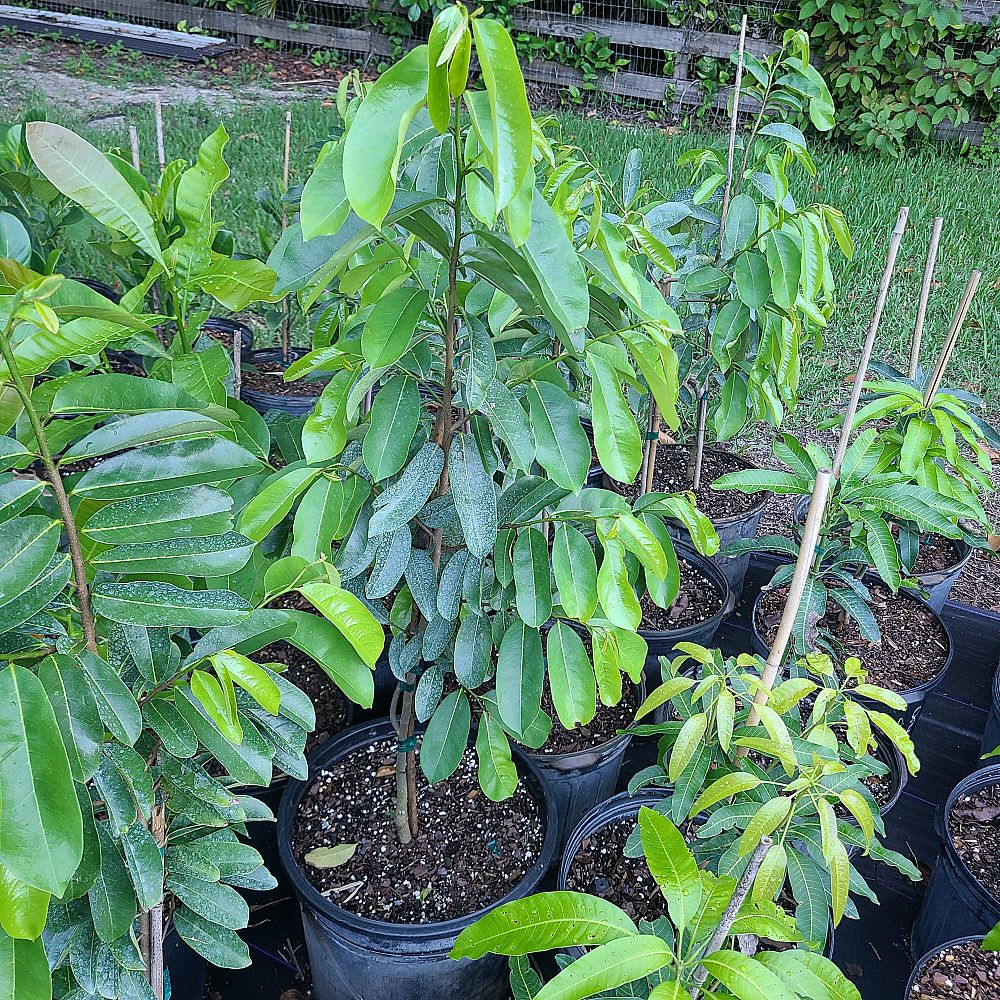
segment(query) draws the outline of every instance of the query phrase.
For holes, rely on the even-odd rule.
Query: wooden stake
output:
[[[943,223],[943,217],[935,217],[922,282],[910,354],[909,378],[914,380],[918,366],[922,335],[929,296]]]
[[[283,183],[282,196],[288,192],[290,179],[290,154],[292,110],[287,108],[284,119],[285,124],[283,168]],[[290,309],[287,296],[283,301],[283,315],[281,331],[282,362],[287,365],[289,357],[290,323]],[[281,227],[283,233],[287,227],[287,214],[284,201],[282,198]]]
[[[908,206],[903,206],[900,210],[890,242],[885,269],[882,278],[871,323],[867,334],[858,368],[856,373],[851,395],[832,468],[833,479],[838,478],[851,435],[852,426],[862,391],[862,386],[871,358],[877,333],[879,328],[891,281],[899,248],[908,218]]]
[[[141,168],[138,135],[135,125],[129,125],[129,133],[131,149],[132,161],[133,166],[137,172],[141,172]]]
[[[233,395],[235,399],[240,399],[242,375],[241,369],[242,361],[242,336],[238,329],[234,331],[232,350],[233,354]]]
[[[746,724],[749,728],[759,723],[758,705],[764,704],[782,666],[812,566],[832,481],[831,469],[819,469],[817,474],[793,576],[777,632],[767,659],[762,677],[762,685],[756,693]],[[740,748],[739,756],[744,756],[747,748]]]
[[[164,173],[165,167],[165,159],[162,106],[161,97],[159,93],[154,94],[154,111],[157,154],[160,174]]]
[[[290,177],[290,151],[292,112],[289,108],[285,113],[284,155],[283,166],[283,186],[285,193],[288,190]]]
[[[726,181],[720,218],[720,242],[723,233],[730,203],[733,179],[736,136],[738,124],[738,117],[744,61],[747,26],[747,16],[744,12],[742,20],[738,46],[737,70],[734,84],[733,103],[730,126]]]
[[[974,269],[969,278],[945,341],[924,394],[923,405],[925,409],[929,407],[939,386],[968,314],[982,276],[982,272]]]

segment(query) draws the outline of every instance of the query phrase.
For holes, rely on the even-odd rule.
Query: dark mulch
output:
[[[262,362],[244,371],[242,380],[243,386],[262,392],[283,396],[318,397],[322,393],[325,383],[321,381],[298,380],[290,382],[285,382],[282,376],[287,367],[279,362]]]
[[[919,998],[923,1000],[1000,1000],[1000,954],[993,952],[984,952],[978,942],[969,942],[946,949],[929,961],[911,988],[910,998]]]
[[[416,779],[420,833],[408,846],[399,845],[393,821],[395,743],[384,740],[324,769],[316,778],[301,805],[293,827],[293,852],[310,882],[332,902],[360,915],[391,923],[426,923],[462,917],[502,898],[525,876],[540,855],[544,830],[538,804],[522,782],[511,799],[494,804],[479,789],[475,753],[467,750],[454,776],[430,787],[418,765]],[[338,868],[319,869],[304,863],[304,855],[313,848],[358,844],[354,857]]]
[[[995,900],[1000,901],[1000,785],[993,785],[959,797],[952,806],[949,816],[949,830],[954,847],[970,871]]]
[[[600,828],[583,840],[574,857],[567,874],[567,889],[600,896],[618,905],[634,920],[644,919],[653,921],[666,914],[666,903],[649,869],[644,857],[632,858],[624,856],[625,845],[636,824],[635,817],[626,817]]]
[[[306,745],[307,753],[342,731],[347,723],[349,704],[346,697],[327,674],[310,657],[287,642],[279,641],[265,647],[254,656],[261,662],[275,662],[285,664],[286,668],[283,676],[310,697],[316,712],[316,728],[307,738]]]
[[[754,510],[764,499],[764,493],[746,494],[736,491],[719,491],[711,489],[711,483],[723,475],[746,470],[746,463],[737,457],[720,450],[709,450],[705,453],[701,486],[695,493],[698,509],[715,521]],[[689,448],[685,446],[660,446],[657,450],[652,489],[657,492],[672,493],[691,490],[691,483],[688,473]],[[634,485],[622,488],[624,493],[634,499],[638,488]]]
[[[831,600],[819,627],[830,635],[845,657],[857,656],[868,673],[868,682],[898,692],[904,692],[932,680],[944,666],[948,653],[947,635],[938,618],[927,608],[901,594],[894,594],[886,588],[876,585],[869,588],[874,599],[871,608],[882,635],[882,645],[871,644],[862,634],[857,622],[848,616]],[[758,604],[756,626],[768,644],[773,640],[783,610],[787,589],[783,587],[773,591],[764,591]]]
[[[598,700],[596,716],[586,726],[579,726],[571,730],[565,729],[558,720],[547,680],[543,688],[542,708],[553,720],[553,726],[548,738],[541,748],[530,752],[549,755],[572,753],[597,747],[614,739],[620,729],[626,728],[632,723],[638,704],[637,689],[626,678],[624,682],[622,699],[617,705],[609,706]]]
[[[913,572],[917,575],[936,572],[954,567],[959,561],[959,557],[953,544],[948,538],[937,534],[926,534],[921,536],[917,558],[914,564]]]
[[[669,609],[664,609],[653,603],[648,594],[644,594],[640,601],[643,616],[641,624],[641,630],[665,632],[673,631],[699,624],[713,617],[722,608],[722,598],[712,581],[695,566],[686,560],[679,558],[678,563],[681,579],[680,591]]]

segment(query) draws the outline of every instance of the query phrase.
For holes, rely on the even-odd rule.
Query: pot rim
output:
[[[674,544],[678,557],[693,564],[698,571],[711,582],[722,599],[721,607],[715,614],[694,626],[684,626],[671,630],[638,629],[636,633],[645,639],[658,639],[671,636],[681,632],[687,632],[696,627],[700,629],[708,627],[713,623],[719,624],[726,615],[731,593],[727,578],[710,559],[701,555],[689,544],[675,540]]]
[[[951,810],[958,795],[1000,784],[1000,764],[992,764],[984,767],[966,776],[955,785],[944,802],[940,804],[935,813],[935,827],[943,848],[949,859],[970,883],[976,894],[990,903],[994,909],[1000,910],[1000,898],[995,897],[971,871],[965,861],[955,847],[951,837],[948,822]]]
[[[954,641],[950,627],[939,614],[932,609],[927,601],[918,595],[899,588],[896,595],[915,602],[933,615],[943,630],[947,641],[947,655],[941,667],[933,677],[921,684],[896,693],[904,697],[910,693],[926,693],[934,689],[951,666],[954,655]],[[767,591],[762,589],[754,600],[751,612],[750,621],[752,633],[759,643],[768,646],[757,624],[757,613],[759,604],[763,596]],[[877,583],[884,587],[884,582],[875,573],[867,572],[861,582],[870,583]]]
[[[916,963],[907,982],[904,997],[909,997],[916,978],[930,960],[945,951],[956,946],[973,942],[980,942],[984,941],[984,936],[972,935],[954,939],[936,947],[922,956]]]
[[[291,829],[298,807],[316,778],[318,771],[332,761],[341,759],[378,741],[394,737],[396,732],[387,718],[357,725],[338,734],[319,747],[309,756],[310,776],[304,781],[289,779],[282,797],[277,818],[277,834],[279,859],[300,901],[332,922],[360,932],[385,938],[430,939],[455,936],[472,923],[497,907],[527,894],[521,888],[527,886],[530,893],[537,886],[552,862],[556,851],[557,828],[554,801],[535,764],[515,743],[511,745],[512,754],[518,767],[520,780],[527,778],[533,783],[532,791],[541,808],[543,827],[543,840],[538,856],[530,869],[502,898],[463,916],[441,921],[409,924],[384,922],[355,914],[337,905],[317,891],[306,877],[292,854]]]

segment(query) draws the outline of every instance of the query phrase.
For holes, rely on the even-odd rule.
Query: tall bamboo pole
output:
[[[969,278],[942,348],[925,391],[923,402],[924,409],[929,407],[939,386],[968,314],[982,276],[982,272],[974,269]]]
[[[911,380],[915,378],[916,372],[918,366],[922,335],[929,296],[943,223],[943,217],[935,217],[921,287],[913,337],[911,344],[910,359],[908,374]]]

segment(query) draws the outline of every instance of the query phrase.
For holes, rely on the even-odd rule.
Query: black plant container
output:
[[[222,317],[210,317],[201,325],[201,330],[207,333],[217,333],[228,334],[234,343],[237,335],[241,338],[241,351],[244,356],[253,350],[254,336],[252,329],[241,321]]]
[[[163,937],[164,962],[169,980],[170,990],[168,995],[179,1000],[202,998],[205,994],[207,979],[207,961],[192,949],[183,941],[170,923]]]
[[[913,688],[898,693],[906,703],[906,710],[899,712],[886,708],[883,704],[861,698],[859,701],[878,711],[884,711],[893,716],[909,731],[916,723],[922,710],[926,698],[941,682],[951,666],[954,655],[954,642],[949,625],[934,612],[946,636],[948,647],[946,660],[936,675],[928,681]],[[758,628],[757,621],[758,606],[764,591],[755,599],[751,614],[752,640],[754,651],[765,657],[769,654],[769,648]],[[901,590],[899,595],[931,610],[927,602],[915,595]],[[878,577],[868,576],[863,579],[866,585],[873,586],[881,582]]]
[[[700,623],[666,631],[639,629],[638,633],[647,642],[648,650],[644,673],[647,686],[652,690],[662,682],[659,656],[670,658],[676,655],[674,646],[679,642],[689,642],[704,646],[710,645],[730,606],[730,592],[727,578],[716,564],[702,556],[682,541],[676,544],[677,556],[693,566],[712,583],[721,600],[721,607],[713,616]]]
[[[558,828],[557,851],[561,853],[569,834],[584,815],[597,805],[610,797],[617,786],[622,764],[631,739],[630,733],[622,733],[595,747],[567,753],[547,754],[525,750],[526,754],[536,766],[552,798],[555,807]],[[645,683],[637,686],[637,704],[641,704],[645,697]]]
[[[545,827],[542,849],[529,873],[497,903],[460,918],[428,924],[391,924],[357,916],[331,902],[309,883],[293,857],[291,841],[293,822],[310,782],[289,781],[279,810],[278,831],[280,858],[300,902],[316,1000],[411,1000],[422,997],[446,1000],[505,1000],[509,995],[507,959],[490,954],[474,962],[468,960],[454,961],[447,956],[460,932],[495,906],[529,895],[535,890],[555,858],[557,832],[553,804],[534,763],[516,747],[512,750],[521,777],[542,807]],[[395,738],[391,724],[386,720],[345,731],[318,749],[309,760],[313,772],[377,741]]]
[[[121,298],[120,294],[110,285],[99,280],[82,277],[75,277],[70,279],[89,288],[115,304],[119,303]]]
[[[982,754],[989,754],[1000,747],[1000,667],[998,667],[993,679],[991,704],[982,740]]]
[[[585,839],[604,827],[623,819],[637,820],[640,807],[644,805],[652,807],[664,798],[664,790],[647,787],[634,793],[622,792],[597,805],[583,817],[569,835],[561,858],[557,879],[557,889],[566,891],[570,867],[576,854]],[[834,928],[831,922],[824,954],[831,961],[834,949]],[[584,953],[584,948],[574,947],[565,950],[576,959]]]
[[[244,381],[241,387],[241,399],[263,415],[272,409],[298,417],[311,413],[317,401],[317,397],[311,396],[285,395],[258,390],[248,385]],[[242,359],[244,365],[255,365],[261,363],[282,363],[283,359],[281,348],[265,348],[251,352]],[[290,348],[288,354],[289,363],[298,360],[306,355],[309,351],[299,348]],[[329,377],[328,373],[318,372],[311,376],[305,376],[305,381],[324,381]]]
[[[947,941],[954,941],[956,937],[986,935],[1000,920],[1000,901],[992,896],[971,872],[954,847],[948,828],[948,818],[953,805],[960,796],[1000,783],[1000,765],[995,764],[977,771],[957,784],[946,801],[935,812],[935,829],[939,838],[939,851],[928,887],[911,934],[911,953],[915,960],[941,948]]]
[[[902,1000],[912,1000],[914,987],[925,966],[940,953],[954,947],[972,942],[979,942],[983,941],[983,936],[970,936],[954,939],[935,947],[929,952],[923,955],[916,964],[910,976]]]

